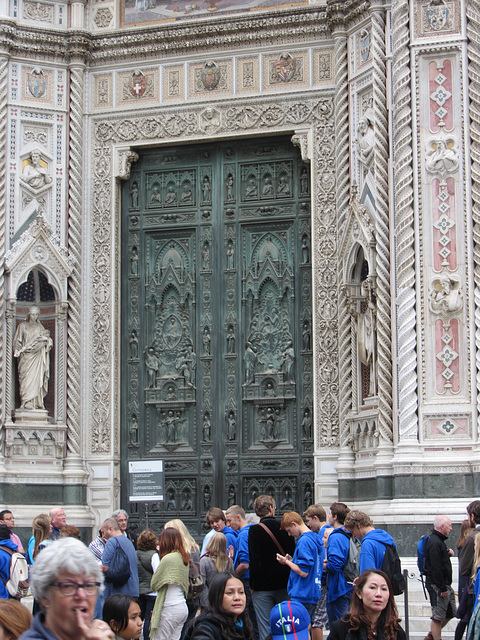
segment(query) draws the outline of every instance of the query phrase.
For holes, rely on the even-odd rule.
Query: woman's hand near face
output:
[[[83,637],[76,640],[115,640],[115,635],[109,625],[101,620],[95,619],[89,624],[85,622],[79,610],[76,611],[77,617],[77,621],[78,627],[82,633]]]

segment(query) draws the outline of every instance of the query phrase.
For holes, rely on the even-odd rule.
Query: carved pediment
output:
[[[67,279],[72,273],[72,265],[66,248],[61,246],[57,237],[53,235],[51,229],[43,216],[41,209],[37,209],[37,217],[34,221],[7,253],[5,257],[5,269],[9,274],[10,297],[15,297],[19,285],[24,282],[32,269],[41,269],[47,276],[50,282],[55,289],[60,300],[67,300]]]
[[[344,266],[344,279],[350,268],[352,266],[351,261],[355,259],[355,251],[353,251],[355,246],[362,246],[365,257],[372,267],[374,263],[374,255],[376,243],[375,236],[375,228],[373,220],[367,207],[359,202],[357,187],[354,183],[352,187],[352,191],[347,218],[340,235],[339,248],[339,257],[341,262]]]

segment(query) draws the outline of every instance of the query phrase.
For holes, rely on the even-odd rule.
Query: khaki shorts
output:
[[[431,619],[437,621],[441,621],[453,618],[456,613],[456,609],[455,594],[453,589],[451,586],[447,586],[447,596],[442,597],[439,590],[436,585],[427,583],[426,586],[429,593],[432,609]]]

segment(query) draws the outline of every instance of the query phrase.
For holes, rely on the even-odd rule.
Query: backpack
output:
[[[198,597],[200,593],[204,590],[205,585],[200,570],[200,563],[190,559],[189,562],[189,585],[187,597],[187,600],[191,601]]]
[[[7,581],[1,575],[0,577],[6,588],[9,594],[13,597],[21,598],[27,596],[30,584],[28,576],[28,566],[25,557],[19,552],[15,552],[8,548],[0,545],[0,549],[10,554],[9,577]]]
[[[107,573],[105,575],[105,582],[110,583],[115,587],[120,587],[126,584],[130,577],[131,573],[129,560],[125,552],[117,540],[116,546],[111,559]]]
[[[405,590],[405,578],[402,572],[400,559],[396,548],[394,544],[386,544],[385,545],[385,553],[382,564],[381,569],[389,578],[392,585],[394,595],[401,595]]]
[[[426,543],[430,535],[425,535],[417,542],[417,565],[420,573],[420,577],[425,597],[427,600],[427,594],[424,580],[425,570],[425,553]]]
[[[417,565],[421,576],[425,575],[425,548],[427,540],[429,537],[428,535],[424,535],[417,543]]]
[[[361,545],[359,541],[348,532],[341,528],[335,530],[340,532],[344,535],[349,538],[349,550],[347,560],[345,565],[343,568],[343,573],[345,578],[348,583],[352,583],[359,575],[359,556]]]

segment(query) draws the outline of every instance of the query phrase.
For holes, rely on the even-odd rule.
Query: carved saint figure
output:
[[[204,176],[202,186],[203,198],[203,202],[206,203],[211,201],[211,185],[208,176]]]
[[[234,255],[235,253],[233,241],[230,239],[227,244],[226,254],[227,256],[227,269],[234,269]]]
[[[312,435],[312,420],[310,412],[308,408],[307,407],[304,411],[303,417],[302,424],[303,435],[304,439],[311,439]]]
[[[292,341],[290,340],[287,345],[282,357],[281,367],[282,366],[286,381],[294,381],[294,367],[295,355]]]
[[[34,189],[39,189],[51,183],[52,183],[52,177],[47,173],[47,169],[41,165],[41,155],[39,151],[35,149],[30,152],[31,164],[26,164],[23,171],[21,179],[24,182]]]
[[[129,430],[130,434],[130,444],[134,446],[138,446],[138,422],[136,414],[134,413],[131,418]]]
[[[227,436],[229,441],[231,441],[235,440],[236,436],[236,424],[235,415],[232,409],[230,411],[227,418]]]
[[[247,384],[253,381],[254,377],[254,373],[257,356],[254,348],[249,341],[247,342],[244,357],[245,362],[246,380],[245,380]]]
[[[258,193],[257,187],[255,183],[254,179],[251,178],[246,186],[245,191],[245,197],[248,198],[252,198],[257,197]]]
[[[280,178],[277,190],[277,194],[280,195],[290,195],[290,187],[287,176],[283,175]]]
[[[226,184],[225,182],[226,188],[226,199],[229,200],[233,200],[234,198],[233,189],[234,183],[234,179],[232,174],[230,172],[227,177]]]
[[[203,345],[203,351],[204,355],[211,355],[211,339],[210,332],[207,326],[206,328],[205,326],[202,339]]]
[[[310,350],[310,331],[309,324],[308,320],[305,320],[302,331],[302,339],[303,349],[306,350]]]
[[[168,443],[175,443],[177,440],[177,424],[179,420],[175,415],[173,411],[169,410],[166,417],[165,421],[166,441]]]
[[[302,248],[301,246],[302,254],[302,263],[304,264],[308,264],[309,262],[309,254],[308,239],[306,235],[304,235],[302,239]]]
[[[262,188],[262,195],[265,196],[269,196],[273,195],[273,188],[272,181],[270,177],[266,177],[264,180],[264,184]]]
[[[155,350],[152,347],[148,348],[145,363],[147,375],[147,383],[149,388],[154,388],[156,385],[156,376],[159,369],[159,361],[155,354]]]
[[[135,360],[138,356],[138,338],[136,330],[132,329],[134,330],[131,331],[129,345],[130,343],[130,358]]]
[[[375,140],[374,127],[374,116],[371,109],[367,109],[364,115],[360,118],[357,129],[358,136],[357,140],[359,159],[361,163],[368,167],[370,165],[373,158]]]
[[[191,381],[193,385],[195,385],[196,379],[196,354],[193,350],[193,346],[189,345],[186,352],[185,359],[188,364],[190,371]]]
[[[209,412],[205,412],[203,420],[203,437],[204,441],[208,442],[211,441],[211,424],[210,417],[208,413]]]
[[[434,141],[435,147],[429,154],[426,160],[426,167],[429,172],[439,174],[443,177],[450,173],[456,172],[459,162],[458,154],[454,149],[447,146],[447,141],[442,138],[436,138]]]
[[[177,196],[176,192],[173,186],[171,185],[170,185],[166,194],[165,199],[165,203],[168,204],[173,204],[176,202]]]
[[[131,274],[134,275],[138,275],[138,262],[139,258],[138,254],[138,250],[136,246],[133,246],[131,252],[131,256],[130,260],[131,266]]]
[[[353,308],[349,308],[349,311],[356,321],[358,350],[361,363],[370,368],[370,385],[369,396],[373,396],[375,392],[376,358],[376,308],[373,302],[371,286],[370,281],[366,280],[362,284],[362,288],[367,290],[368,294],[368,304],[365,313],[359,313]]]
[[[236,353],[235,352],[235,333],[233,325],[229,324],[227,331],[226,341],[227,339],[227,353],[232,354]]]
[[[283,511],[288,510],[292,510],[293,508],[293,502],[290,488],[286,487],[284,490],[284,496],[281,503],[280,508]]]
[[[138,208],[138,205],[139,191],[137,182],[133,182],[132,187],[130,192],[131,198],[131,204],[132,208]]]
[[[15,333],[13,347],[14,357],[18,358],[18,373],[21,404],[20,408],[27,409],[44,409],[44,399],[48,391],[50,358],[49,353],[53,345],[50,333],[39,321],[40,311],[37,306],[32,306],[27,313],[26,320],[20,323]]]

